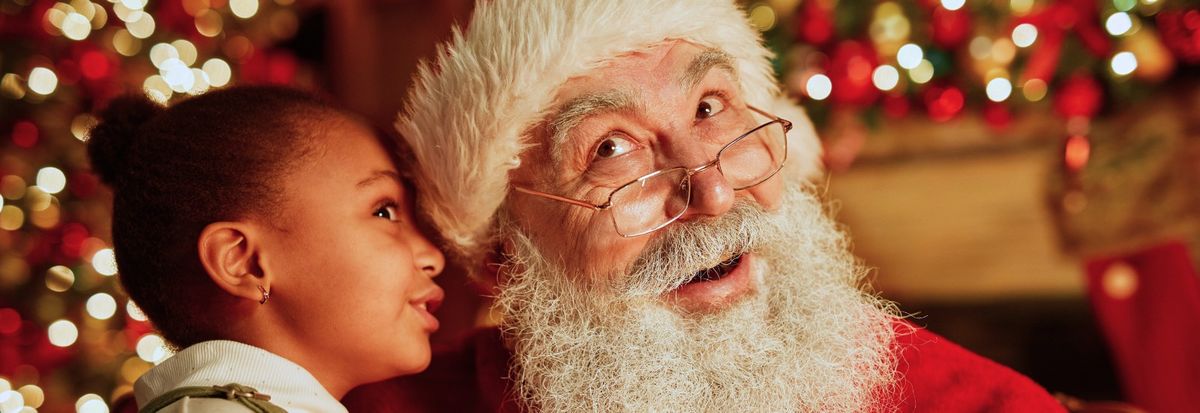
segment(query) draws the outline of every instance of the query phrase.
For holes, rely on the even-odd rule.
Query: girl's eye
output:
[[[595,151],[594,158],[598,160],[609,159],[623,155],[634,149],[634,143],[629,140],[622,137],[621,135],[613,134],[601,142],[597,147]]]
[[[393,222],[398,222],[399,220],[398,210],[396,206],[392,204],[388,204],[379,208],[379,209],[374,212],[373,216],[383,218]]]
[[[721,112],[725,109],[725,104],[718,98],[714,96],[709,96],[702,99],[698,104],[695,116],[698,120],[712,117]]]

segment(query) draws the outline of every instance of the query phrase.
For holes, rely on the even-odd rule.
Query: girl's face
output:
[[[306,360],[294,360],[307,367],[340,372],[340,376],[370,381],[422,371],[430,361],[429,335],[438,328],[438,322],[431,314],[443,299],[443,291],[430,279],[443,269],[443,255],[416,228],[410,206],[414,194],[406,192],[391,158],[370,130],[359,123],[339,118],[314,132],[313,151],[290,166],[285,179],[284,202],[271,220],[277,228],[269,230],[262,259],[264,270],[273,273],[270,300],[264,305],[275,311],[284,329],[266,334],[289,334],[304,355],[292,355]]]

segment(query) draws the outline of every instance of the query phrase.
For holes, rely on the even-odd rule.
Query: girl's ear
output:
[[[206,226],[201,232],[198,242],[198,251],[201,262],[209,276],[216,285],[233,296],[257,302],[265,302],[271,290],[271,277],[263,271],[260,261],[258,237],[262,236],[253,225],[241,222],[216,222]]]

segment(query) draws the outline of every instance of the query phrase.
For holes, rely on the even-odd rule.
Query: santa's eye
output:
[[[594,157],[596,160],[611,159],[625,154],[633,150],[635,146],[633,142],[618,134],[609,135],[609,136],[599,143],[595,150]]]
[[[715,96],[709,96],[700,100],[697,107],[695,117],[699,120],[709,118],[721,112],[725,109],[725,105],[722,100]]]

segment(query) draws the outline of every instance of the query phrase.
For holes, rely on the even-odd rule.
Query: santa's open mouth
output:
[[[739,266],[743,255],[739,253],[727,258],[717,265],[703,270],[697,271],[691,279],[685,284],[692,284],[719,280],[723,278]]]

